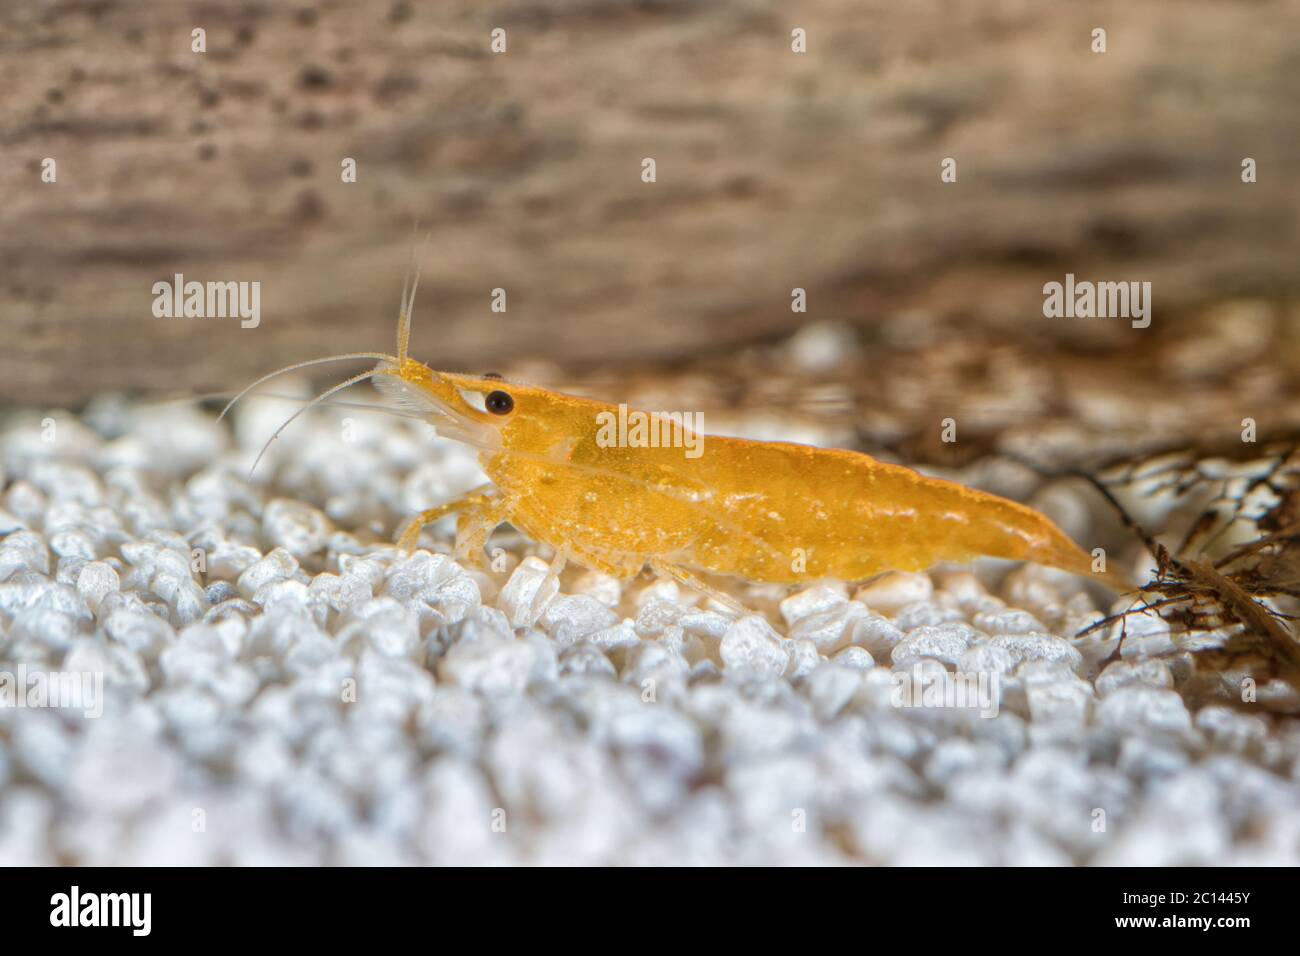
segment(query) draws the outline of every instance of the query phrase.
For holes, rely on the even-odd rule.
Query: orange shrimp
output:
[[[1100,579],[1120,591],[1132,588],[1118,573],[1092,571],[1092,559],[1043,514],[1024,505],[847,450],[695,434],[683,425],[654,417],[677,441],[647,448],[601,440],[619,406],[488,377],[435,371],[406,355],[414,290],[403,296],[396,355],[362,353],[316,361],[375,356],[381,364],[325,392],[313,405],[352,383],[369,378],[448,437],[474,446],[491,483],[409,520],[397,543],[413,549],[422,527],[450,513],[459,513],[455,548],[458,559],[483,567],[485,543],[495,527],[507,522],[557,553],[553,570],[568,560],[622,579],[638,574],[646,566],[735,606],[698,576],[703,572],[787,585],[833,578],[852,583],[888,570],[923,570],[943,561],[966,561],[980,556],[1029,561]],[[698,448],[698,457],[687,457],[683,448]]]

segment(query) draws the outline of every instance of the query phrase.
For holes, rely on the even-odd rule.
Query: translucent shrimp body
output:
[[[395,389],[406,403],[423,409],[437,428],[479,448],[481,464],[495,487],[420,516],[405,541],[411,544],[422,522],[459,509],[458,552],[477,561],[490,528],[505,521],[582,565],[621,577],[637,574],[647,563],[684,581],[702,572],[787,584],[830,578],[853,582],[887,570],[922,570],[942,561],[964,561],[981,556],[1031,561],[1082,575],[1092,575],[1092,560],[1043,514],[1023,505],[853,452],[795,444],[699,435],[699,456],[689,458],[680,447],[629,447],[602,441],[602,423],[619,411],[614,405],[496,379],[437,372],[409,359],[380,368],[375,382]],[[1100,574],[1111,586],[1124,587],[1118,576]]]

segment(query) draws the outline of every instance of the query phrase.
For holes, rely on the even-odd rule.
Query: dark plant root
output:
[[[1102,666],[1120,659],[1130,615],[1156,613],[1170,623],[1175,647],[1192,653],[1199,672],[1221,675],[1240,674],[1260,680],[1280,678],[1300,690],[1300,641],[1295,624],[1298,617],[1270,605],[1300,599],[1300,441],[1293,437],[1262,448],[1246,445],[1216,449],[1195,448],[1116,461],[1094,471],[1079,469],[1056,472],[1057,477],[1075,476],[1088,481],[1117,513],[1124,526],[1143,542],[1156,559],[1157,575],[1139,589],[1143,602],[1081,630],[1077,638],[1121,622],[1119,642]],[[1179,497],[1217,491],[1189,523],[1172,553],[1130,516],[1111,489],[1144,482],[1146,496],[1169,490]],[[1208,555],[1222,536],[1233,527],[1250,529],[1257,536],[1211,561]],[[1231,464],[1261,463],[1257,473],[1222,469],[1224,458]],[[1216,641],[1202,645],[1194,639],[1216,633]],[[1172,520],[1160,535],[1173,533]],[[1261,493],[1270,500],[1256,508]]]

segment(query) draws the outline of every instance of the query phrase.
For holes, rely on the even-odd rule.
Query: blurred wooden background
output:
[[[1296,292],[1300,209],[1300,1],[1193,0],[1182,4],[825,0],[481,0],[151,4],[105,0],[8,0],[0,19],[0,401],[76,405],[101,390],[165,393],[234,389],[270,367],[330,352],[389,347],[414,226],[431,233],[414,336],[415,354],[436,366],[481,369],[539,358],[604,369],[725,354],[739,344],[773,339],[812,319],[838,319],[866,329],[897,312],[945,315],[955,336],[977,329],[1035,352],[1126,351],[1159,340],[1205,304],[1240,295],[1280,300]],[[1117,320],[1045,320],[1040,287],[1069,271],[1083,279],[1152,281],[1156,320],[1144,334]],[[188,279],[261,282],[261,327],[241,330],[236,319],[155,319],[151,284],[179,271]],[[790,290],[808,289],[809,313],[791,313]],[[494,27],[507,30],[508,53],[488,52]],[[790,52],[792,28],[808,30],[808,53]],[[1092,28],[1106,28],[1108,53],[1090,52]],[[42,158],[57,159],[58,183],[41,183]],[[358,182],[340,182],[342,158],[358,160]],[[508,313],[490,311],[492,288],[507,289]],[[1258,161],[1258,183],[1240,182],[1245,156]],[[958,182],[939,181],[944,157],[957,159]],[[641,182],[642,157],[656,159],[658,182]],[[193,28],[206,29],[207,53],[190,52]]]

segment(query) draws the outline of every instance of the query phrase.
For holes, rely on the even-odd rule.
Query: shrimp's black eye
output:
[[[484,401],[487,411],[499,415],[505,415],[513,410],[514,404],[512,397],[506,392],[499,390],[494,390],[486,395]]]

